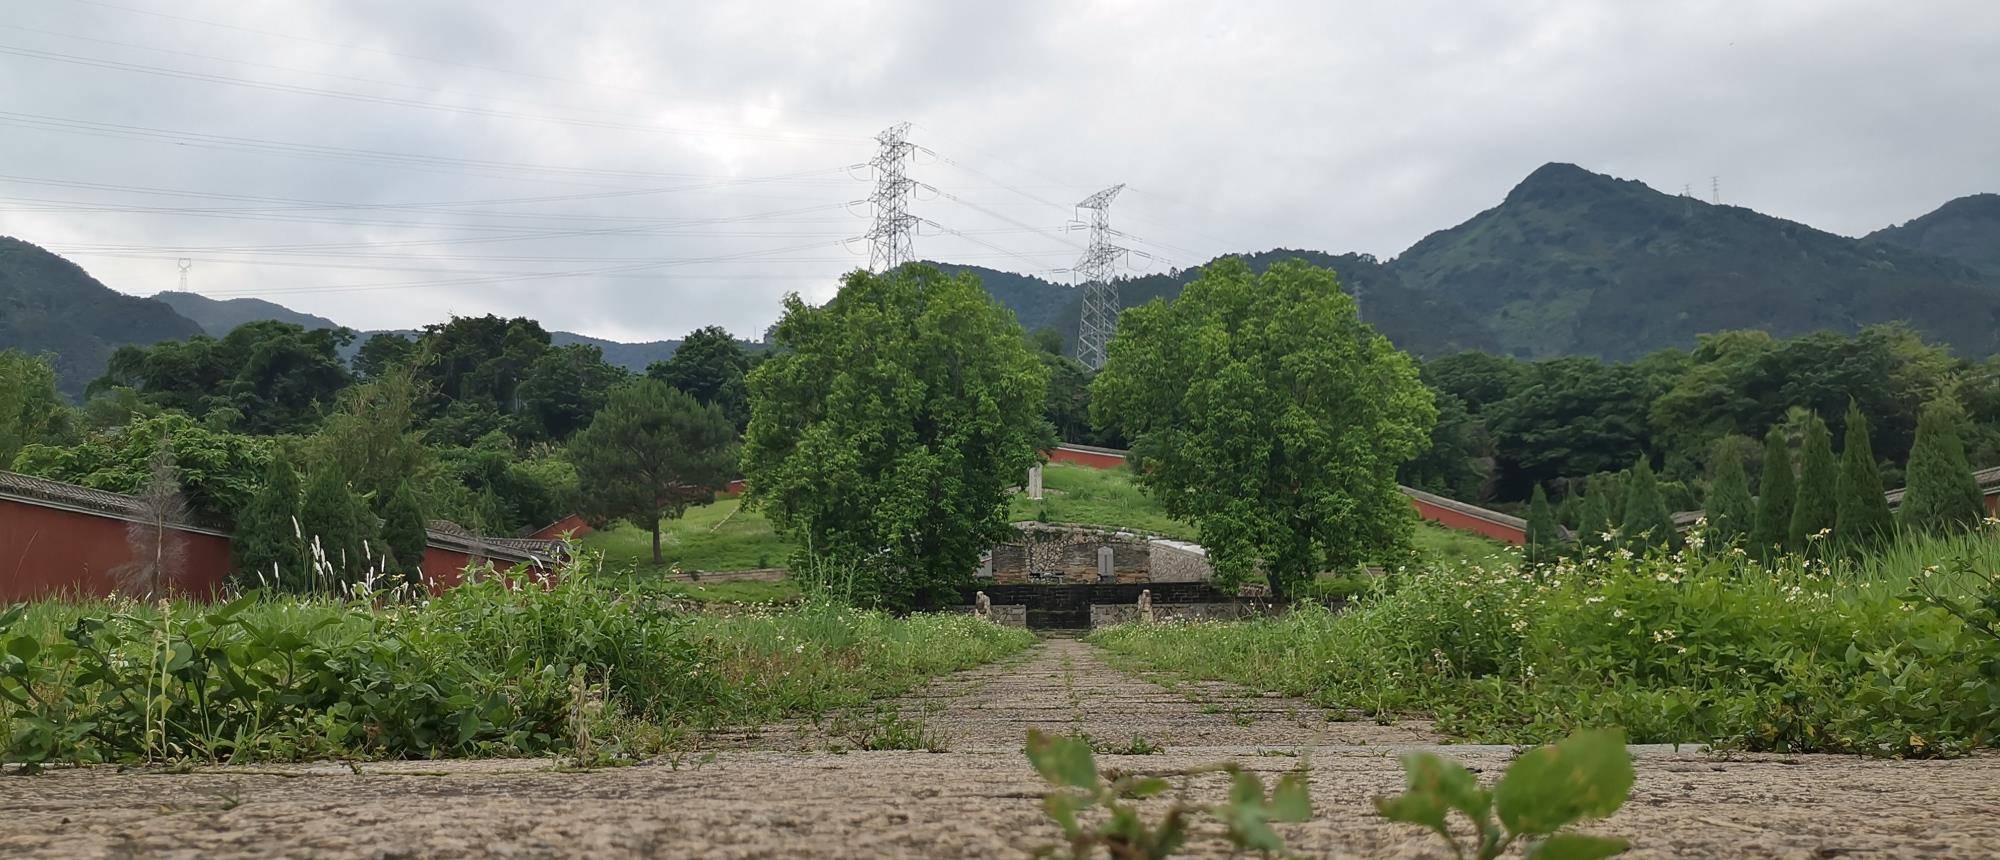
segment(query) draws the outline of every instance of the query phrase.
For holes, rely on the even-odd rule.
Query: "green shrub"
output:
[[[1170,670],[1312,697],[1324,705],[1380,713],[1427,711],[1447,731],[1484,742],[1541,742],[1590,726],[1622,725],[1635,742],[1707,742],[1758,750],[1851,752],[1910,756],[1955,754],[1991,741],[2000,725],[2000,643],[1980,637],[1945,610],[1904,600],[1914,574],[1960,554],[1987,565],[2000,558],[2000,529],[1988,529],[1957,542],[1908,543],[1865,559],[1804,562],[1794,556],[1768,567],[1739,549],[1705,552],[1706,538],[1675,555],[1597,554],[1532,573],[1474,566],[1423,570],[1339,613],[1303,606],[1282,619],[1233,624],[1131,625],[1097,632],[1092,641]]]

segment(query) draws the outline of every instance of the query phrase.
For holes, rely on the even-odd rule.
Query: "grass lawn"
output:
[[[1009,516],[1014,521],[1038,520],[1133,529],[1192,541],[1198,537],[1195,527],[1170,516],[1138,487],[1129,468],[1102,470],[1072,464],[1050,463],[1044,469],[1045,498],[1038,503],[1019,493],[1011,500]],[[794,547],[759,512],[739,510],[740,500],[730,497],[705,506],[689,508],[681,519],[669,520],[661,541],[665,565],[698,572],[784,567]],[[649,534],[624,522],[582,538],[585,548],[604,553],[607,573],[640,574],[661,570],[652,564]],[[1503,543],[1419,521],[1415,537],[1415,546],[1442,561],[1484,560],[1506,549]],[[688,598],[721,602],[754,602],[789,599],[798,593],[789,583],[750,583],[676,584],[689,589]]]
[[[761,513],[739,510],[740,499],[725,498],[708,505],[688,508],[682,517],[667,521],[662,537],[662,557],[666,566],[678,565],[684,571],[721,571],[784,567],[793,545],[775,532],[769,521]],[[621,573],[660,570],[652,564],[649,533],[627,523],[620,523],[583,537],[584,548],[604,553],[606,572]]]
[[[702,603],[725,604],[771,604],[794,603],[801,599],[802,593],[794,581],[788,578],[775,581],[744,580],[740,581],[700,581],[696,582],[656,581],[650,583],[650,588],[677,597]]]
[[[1172,518],[1138,487],[1129,468],[1099,469],[1064,463],[1049,463],[1044,468],[1044,500],[1032,501],[1024,493],[1015,495],[1011,504],[1010,518],[1015,521],[1036,520],[1127,528],[1190,540],[1197,537],[1196,529],[1191,525]]]

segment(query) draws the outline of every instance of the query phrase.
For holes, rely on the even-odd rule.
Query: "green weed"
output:
[[[1582,731],[1556,744],[1531,750],[1515,760],[1490,791],[1480,787],[1475,777],[1461,765],[1426,752],[1404,757],[1407,787],[1402,795],[1374,800],[1379,813],[1390,820],[1421,825],[1437,833],[1451,848],[1454,856],[1492,860],[1519,842],[1529,860],[1593,860],[1622,853],[1629,847],[1624,839],[1561,832],[1572,824],[1608,817],[1625,803],[1634,780],[1633,766],[1621,733],[1614,730]],[[1470,853],[1451,832],[1447,818],[1455,812],[1470,820],[1475,830]]]

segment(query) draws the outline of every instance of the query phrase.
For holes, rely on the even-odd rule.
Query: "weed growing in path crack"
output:
[[[1525,857],[1546,860],[1593,860],[1622,853],[1630,846],[1624,839],[1558,832],[1574,823],[1605,818],[1624,804],[1634,780],[1632,761],[1618,730],[1581,731],[1558,743],[1534,749],[1518,757],[1490,791],[1480,787],[1472,773],[1459,764],[1428,753],[1413,753],[1404,759],[1408,790],[1400,796],[1375,799],[1376,808],[1390,820],[1422,825],[1439,834],[1451,846],[1454,856],[1493,860],[1518,841],[1525,845]],[[1447,818],[1454,810],[1472,821],[1476,831],[1470,854],[1451,832]]]
[[[872,713],[864,716],[848,713],[835,714],[830,730],[833,735],[846,741],[855,749],[870,751],[897,750],[923,750],[939,754],[948,750],[949,736],[943,731],[931,727],[925,718],[905,718],[898,706],[876,706]],[[935,716],[935,705],[930,715]]]
[[[1047,735],[1031,729],[1026,751],[1032,765],[1054,790],[1044,795],[1044,811],[1062,829],[1071,858],[1087,858],[1100,847],[1113,858],[1167,858],[1185,846],[1193,817],[1206,814],[1224,825],[1227,838],[1236,851],[1283,852],[1285,844],[1270,824],[1302,822],[1311,818],[1311,807],[1305,770],[1286,773],[1267,795],[1261,777],[1231,762],[1162,774],[1127,774],[1098,771],[1090,745],[1082,738]],[[1215,773],[1228,773],[1232,782],[1225,803],[1195,804],[1188,800],[1193,777]],[[1165,777],[1182,777],[1175,800],[1157,820],[1149,823],[1134,802],[1161,795],[1173,787]],[[1051,846],[1036,852],[1043,857],[1058,854],[1063,846]]]

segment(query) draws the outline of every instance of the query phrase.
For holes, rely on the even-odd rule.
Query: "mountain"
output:
[[[308,329],[335,328],[339,325],[328,318],[292,310],[276,303],[254,298],[215,299],[191,293],[169,291],[156,294],[153,299],[167,304],[184,316],[195,321],[210,336],[221,337],[243,323],[262,320],[275,320],[299,325]],[[668,359],[679,346],[678,340],[625,343],[596,338],[564,331],[551,331],[551,345],[587,344],[600,347],[607,362],[641,373],[651,362]],[[343,351],[344,357],[351,359],[362,343],[373,335],[387,333],[415,337],[421,333],[415,330],[370,330],[358,332],[356,337]]]
[[[1614,179],[1567,164],[1547,164],[1530,174],[1497,206],[1420,241],[1386,266],[1406,287],[1463,307],[1487,323],[1502,350],[1528,358],[1579,354],[1626,360],[1663,347],[1690,345],[1697,334],[1737,328],[1760,328],[1783,337],[1824,329],[1847,331],[1875,322],[1906,320],[1931,339],[1952,344],[1964,355],[1985,355],[2000,351],[2000,282],[1959,261],[1894,244],[1847,238],[1744,208],[1664,194],[1635,181]]]
[[[1984,193],[1953,199],[1932,212],[1898,226],[1886,228],[1867,235],[1866,240],[1893,244],[1956,260],[1982,272],[1991,278],[2000,279],[2000,194]]]
[[[1401,348],[1421,356],[1434,356],[1470,350],[1496,351],[1498,345],[1483,323],[1452,302],[1404,288],[1399,278],[1371,256],[1359,254],[1332,255],[1321,251],[1279,249],[1236,256],[1260,274],[1276,262],[1293,258],[1335,270],[1343,290],[1357,298],[1363,318]],[[1047,328],[1059,330],[1072,352],[1080,324],[1081,296],[1075,288],[1035,277],[972,266],[934,264],[949,272],[969,272],[978,276],[993,298],[1014,311],[1018,320],[1030,331]],[[1118,279],[1120,307],[1135,307],[1157,298],[1171,299],[1203,272],[1199,267]]]
[[[108,288],[73,263],[28,242],[0,236],[0,349],[13,348],[32,354],[52,353],[59,387],[70,396],[79,396],[88,382],[101,374],[111,353],[119,346],[185,338],[203,331],[199,325],[163,303],[120,293]]]
[[[183,316],[198,323],[207,334],[219,338],[246,322],[272,320],[296,324],[308,329],[336,328],[338,324],[327,318],[291,310],[275,303],[255,298],[214,299],[194,293],[166,291],[153,295],[152,299],[167,304]]]

